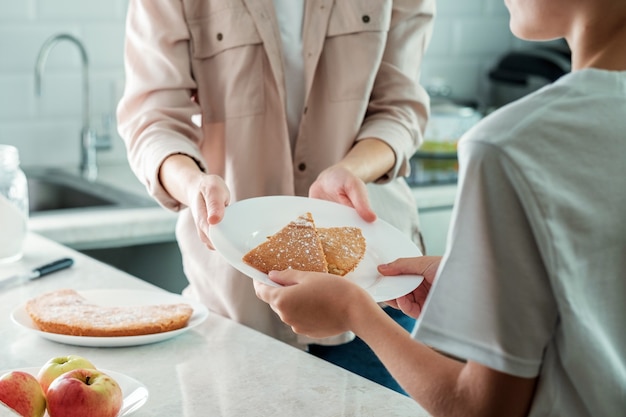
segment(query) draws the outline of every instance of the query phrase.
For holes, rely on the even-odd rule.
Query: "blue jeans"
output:
[[[373,352],[360,338],[356,337],[353,341],[345,344],[332,346],[326,346],[313,344],[309,345],[309,353],[334,364],[405,395],[406,393],[395,380]],[[385,307],[384,311],[410,333],[413,329],[416,320],[405,315],[402,312],[391,307]]]

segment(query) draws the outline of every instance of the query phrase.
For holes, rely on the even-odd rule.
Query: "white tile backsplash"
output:
[[[19,1],[11,0],[0,0],[0,22],[10,21],[13,19],[27,19],[33,17],[35,8],[34,6],[35,0],[23,0]]]
[[[120,16],[117,14],[116,1],[78,0],[39,0],[37,3],[37,17],[41,19],[59,21],[70,21],[74,20],[95,22],[100,21],[114,20]]]
[[[23,165],[78,166],[79,138],[82,117],[81,98],[82,77],[78,50],[68,42],[58,43],[51,52],[44,71],[42,95],[38,99],[34,93],[34,67],[38,50],[49,36],[61,32],[73,34],[85,44],[90,62],[91,121],[101,124],[104,117],[113,115],[124,85],[123,58],[124,22],[128,0],[0,0],[0,142],[18,146]],[[422,72],[422,82],[427,86],[436,83],[446,83],[456,98],[479,100],[487,71],[505,51],[520,44],[511,34],[508,27],[508,13],[502,0],[437,0],[438,12],[432,42],[427,52]],[[99,161],[104,164],[125,161],[125,149],[113,126],[113,149],[99,152]]]

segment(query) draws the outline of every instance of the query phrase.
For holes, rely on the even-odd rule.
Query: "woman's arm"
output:
[[[389,170],[378,173],[374,181],[383,182],[408,173],[409,160],[423,141],[423,134],[429,114],[429,98],[420,81],[423,58],[432,35],[435,12],[435,0],[394,0],[390,24],[383,56],[374,83],[363,124],[357,137],[357,141],[369,138],[378,138],[387,144],[394,155],[394,163]]]
[[[309,196],[337,202],[354,208],[365,221],[374,221],[376,217],[369,202],[365,184],[372,182],[385,182],[408,172],[408,162],[421,142],[428,114],[428,96],[419,83],[420,68],[423,54],[430,39],[434,14],[434,0],[397,0],[392,3],[391,20],[382,60],[377,70],[364,119],[354,145],[340,162],[322,171],[309,190]]]
[[[192,213],[200,238],[208,247],[213,248],[209,238],[209,227],[219,222],[223,217],[225,209],[230,200],[230,193],[223,179],[216,175],[205,174],[194,159],[187,155],[181,154],[174,154],[164,160],[159,171],[159,180],[165,190],[174,198],[183,205],[188,206]]]
[[[173,197],[162,187],[159,179],[161,163],[172,154],[180,153],[188,155],[202,163],[199,145],[202,135],[201,129],[192,122],[192,115],[200,113],[199,105],[192,100],[192,93],[197,87],[192,75],[189,51],[189,36],[181,2],[137,0],[129,2],[125,33],[125,89],[117,109],[118,130],[126,145],[129,163],[135,174],[157,200],[166,207],[176,210],[182,208],[182,202]]]

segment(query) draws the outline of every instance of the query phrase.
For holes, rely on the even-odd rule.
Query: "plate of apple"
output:
[[[118,372],[97,368],[86,358],[76,355],[69,355],[51,358],[42,367],[19,368],[0,371],[0,416],[13,415],[28,417],[85,417],[115,417],[128,416],[145,404],[149,395],[147,387],[133,378]]]

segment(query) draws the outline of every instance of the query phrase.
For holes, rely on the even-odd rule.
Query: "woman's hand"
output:
[[[389,305],[400,310],[410,317],[417,318],[421,313],[434,280],[441,260],[440,256],[422,256],[413,258],[401,258],[387,264],[379,265],[378,269],[381,274],[387,276],[392,276],[405,274],[420,275],[424,277],[424,281],[412,292],[402,297],[385,302]]]
[[[353,207],[366,222],[373,222],[377,217],[370,204],[366,184],[377,180],[391,169],[395,162],[395,153],[388,144],[378,138],[366,138],[357,141],[343,159],[338,163],[322,171],[309,190],[309,197],[323,199]]]
[[[205,174],[191,157],[181,154],[174,154],[165,159],[160,170],[159,177],[163,186],[172,197],[189,208],[195,223],[199,237],[208,248],[214,249],[209,237],[209,228],[222,220],[225,208],[230,202],[230,193],[227,186],[220,176]]]
[[[342,165],[334,165],[321,172],[316,180],[311,186],[309,190],[309,197],[333,201],[354,208],[361,217],[366,221],[371,222],[376,220],[376,215],[370,205],[367,190],[364,182]]]
[[[209,227],[220,222],[224,215],[225,207],[229,204],[230,196],[229,190],[221,177],[214,175],[209,175],[201,173],[194,182],[189,185],[186,191],[187,197],[187,205],[191,211],[200,239],[211,249],[215,249],[209,237]]]
[[[255,280],[254,285],[257,297],[268,303],[273,310],[278,314],[282,321],[291,326],[294,332],[317,338],[329,337],[352,329],[352,318],[367,317],[361,309],[377,305],[369,295],[360,287],[350,281],[334,275],[322,273],[306,272],[289,269],[282,271],[271,271],[269,275],[271,280],[283,286],[274,287]]]

